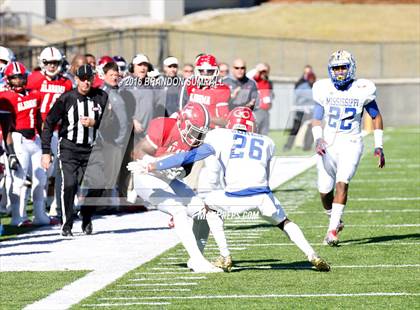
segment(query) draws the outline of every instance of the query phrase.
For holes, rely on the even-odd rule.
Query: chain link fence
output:
[[[63,50],[69,60],[78,53],[91,53],[97,56],[108,55],[120,55],[129,61],[137,53],[147,54],[154,65],[160,67],[163,59],[170,54],[177,57],[181,63],[193,63],[196,55],[203,52],[215,54],[219,61],[230,63],[237,57],[243,58],[250,68],[261,62],[266,62],[270,64],[272,69],[271,75],[287,77],[299,77],[305,64],[311,64],[319,77],[327,76],[326,67],[329,55],[334,51],[340,49],[346,49],[353,53],[357,62],[357,72],[359,77],[372,78],[413,78],[420,77],[420,42],[400,43],[359,43],[293,40],[229,35],[172,30],[140,28],[122,31],[110,32],[54,44]],[[37,58],[42,48],[43,47],[11,47],[20,59],[31,68],[37,65]]]

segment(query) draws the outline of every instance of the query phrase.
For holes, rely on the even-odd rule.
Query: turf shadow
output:
[[[0,254],[0,257],[13,256],[31,255],[37,254],[50,253],[50,251],[33,251],[29,252],[14,252],[2,254]]]
[[[407,234],[405,235],[390,235],[373,237],[345,240],[339,242],[342,244],[350,243],[353,244],[361,244],[378,243],[390,241],[402,240],[407,239],[412,239],[416,241],[420,240],[420,234]]]
[[[33,241],[27,241],[18,243],[6,244],[1,243],[1,248],[5,248],[21,246],[28,245],[38,245],[51,244],[64,241],[71,240],[71,239],[58,238],[58,239],[51,240]]]
[[[172,229],[168,227],[161,227],[141,228],[131,228],[123,229],[111,230],[107,230],[95,231],[94,222],[93,220],[93,235],[107,234],[109,233],[122,234],[138,232],[145,231],[167,230]]]
[[[234,266],[231,272],[238,272],[250,270],[257,270],[261,271],[268,270],[266,271],[279,270],[314,270],[311,264],[307,261],[300,261],[289,263],[277,263],[267,264],[263,261],[258,260],[252,261],[253,260],[248,260],[243,262],[252,263],[251,265],[246,264],[242,265],[241,261],[234,261]],[[261,265],[260,262],[263,262]],[[277,261],[279,260],[274,260]]]

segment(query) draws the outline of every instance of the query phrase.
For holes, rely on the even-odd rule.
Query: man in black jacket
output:
[[[63,175],[63,192],[62,196],[63,216],[63,224],[61,234],[64,236],[72,236],[73,216],[74,198],[77,193],[78,187],[86,169],[102,116],[107,104],[108,96],[102,89],[92,88],[94,73],[90,65],[82,65],[76,72],[76,76],[77,88],[60,96],[47,116],[42,133],[42,167],[47,170],[51,162],[51,138],[55,127],[61,120],[61,127],[59,132],[60,142],[58,154]],[[92,234],[92,228],[91,218],[95,208],[94,207],[83,204],[81,208],[81,213],[83,217],[82,230],[87,234]],[[87,191],[86,198],[100,196],[103,187],[96,185]],[[98,168],[98,175],[104,171]],[[102,178],[98,176],[99,181]]]

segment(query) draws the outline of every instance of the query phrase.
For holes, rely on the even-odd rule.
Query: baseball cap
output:
[[[171,57],[166,58],[163,62],[164,65],[167,66],[174,65],[178,65],[178,59],[174,57],[171,56]]]
[[[147,56],[143,54],[138,54],[133,58],[132,63],[135,65],[143,63],[150,63],[150,62]]]
[[[76,76],[80,79],[89,79],[93,77],[94,76],[94,72],[92,68],[89,64],[84,64],[78,68],[76,72]]]

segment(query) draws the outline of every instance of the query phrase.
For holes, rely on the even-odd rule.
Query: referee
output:
[[[103,113],[107,104],[108,96],[105,91],[97,88],[92,88],[92,84],[94,77],[94,72],[90,65],[85,64],[78,68],[75,76],[77,84],[77,88],[65,93],[59,97],[50,111],[46,119],[42,133],[42,167],[47,170],[51,162],[51,138],[56,125],[61,122],[61,126],[59,132],[59,150],[58,155],[63,178],[63,191],[62,195],[63,219],[63,223],[61,233],[64,236],[72,236],[73,216],[74,199],[86,169]],[[92,225],[91,218],[94,211],[94,207],[83,204],[81,208],[81,213],[83,218],[82,225],[82,230],[87,234],[92,234]],[[97,187],[94,189],[88,189],[86,197],[99,197],[103,191]],[[98,175],[102,172],[98,170]]]

